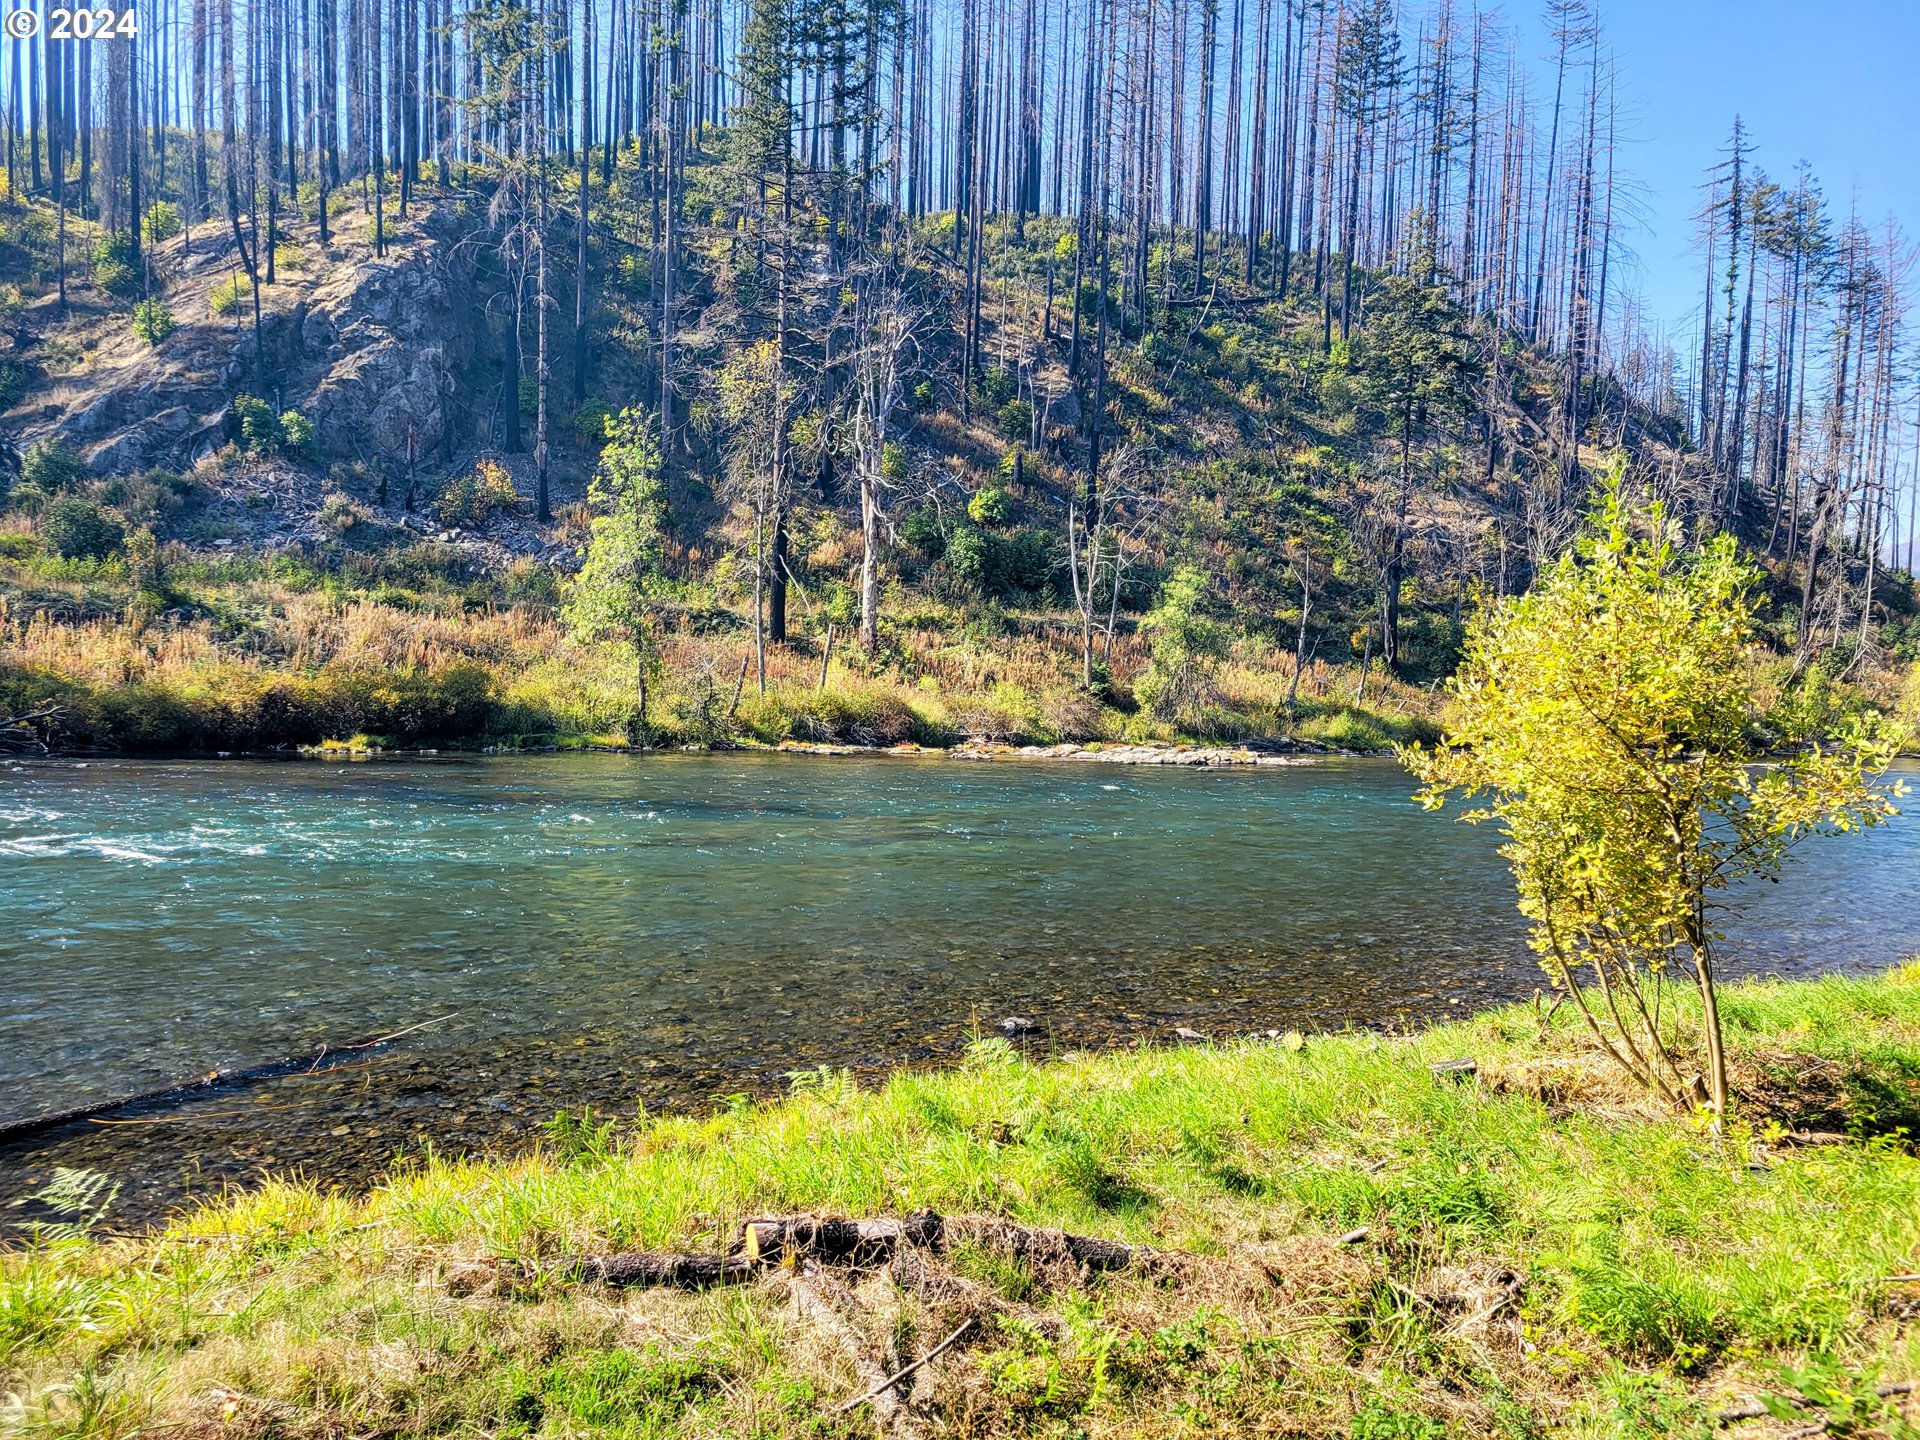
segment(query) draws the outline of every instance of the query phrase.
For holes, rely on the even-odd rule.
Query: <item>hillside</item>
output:
[[[1404,273],[1364,272],[1352,336],[1333,334],[1333,267],[1283,299],[1218,278],[1196,295],[1169,261],[1139,319],[1082,284],[1084,332],[1070,325],[1073,222],[990,220],[982,236],[974,333],[949,216],[889,230],[885,250],[849,255],[813,194],[772,265],[708,197],[727,176],[722,148],[691,164],[689,215],[674,275],[665,575],[656,597],[662,667],[645,727],[636,727],[631,655],[570,639],[557,608],[588,532],[587,484],[615,411],[660,412],[661,311],[640,186],[591,193],[582,384],[576,385],[575,226],[562,190],[548,240],[547,521],[539,518],[537,315],[494,218],[497,177],[469,169],[457,186],[420,185],[405,216],[382,204],[378,252],[363,189],[332,194],[329,244],[308,216],[281,216],[258,322],[232,230],[212,222],[148,243],[138,275],[86,224],[70,223],[69,256],[95,251],[89,279],[70,258],[66,305],[55,294],[49,211],[17,200],[0,210],[0,277],[15,285],[1,395],[11,470],[0,539],[0,712],[49,713],[41,735],[59,745],[214,749],[320,743],[580,743],[1103,741],[1293,735],[1369,749],[1429,727],[1473,597],[1519,589],[1571,531],[1587,479],[1623,446],[1637,475],[1698,521],[1716,508],[1714,474],[1675,420],[1648,412],[1610,381],[1590,382],[1577,455],[1556,444],[1563,367]],[[1823,648],[1847,695],[1895,705],[1920,640],[1911,584],[1879,576],[1866,628]],[[872,346],[856,334],[868,296],[881,293],[907,321],[881,455],[862,471],[859,399]],[[859,647],[862,472],[874,478],[877,632],[871,654]],[[1779,563],[1774,632],[1787,678],[1798,581]],[[1753,498],[1731,518],[1759,551],[1779,522]],[[785,410],[777,494],[760,423],[774,400]],[[1389,370],[1409,353],[1430,367],[1414,396]],[[81,541],[52,535],[50,517],[79,501]],[[770,274],[791,307],[778,334],[768,326]],[[765,356],[778,338],[790,381],[768,382]],[[143,286],[165,322],[135,333]],[[754,616],[766,615],[762,690]]]

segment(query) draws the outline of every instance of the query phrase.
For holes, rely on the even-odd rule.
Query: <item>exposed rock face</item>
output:
[[[429,232],[400,238],[385,259],[375,261],[359,247],[305,248],[306,270],[283,272],[280,282],[261,291],[265,385],[260,383],[250,309],[225,317],[210,313],[206,293],[235,270],[216,238],[203,232],[189,257],[174,260],[175,281],[165,296],[179,327],[153,348],[131,336],[124,315],[104,315],[80,333],[95,346],[84,369],[49,380],[1,423],[21,445],[50,435],[75,447],[98,474],[130,473],[154,466],[183,468],[224,443],[226,410],[237,395],[263,389],[279,409],[298,409],[315,423],[314,459],[359,461],[394,473],[485,437],[456,434],[453,415],[474,413],[467,382],[488,345],[484,301],[452,233]]]
[[[444,336],[466,333],[453,316],[448,283],[438,266],[418,258],[400,265],[359,264],[319,291],[300,328],[302,349],[326,362],[312,388],[295,404],[314,421],[321,442],[343,456],[402,461],[432,452],[448,440],[448,398],[458,382]]]

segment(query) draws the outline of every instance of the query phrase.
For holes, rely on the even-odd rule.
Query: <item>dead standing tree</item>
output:
[[[1145,554],[1148,541],[1164,508],[1164,499],[1154,478],[1158,470],[1134,447],[1124,447],[1110,453],[1101,482],[1086,497],[1070,495],[1066,520],[1067,567],[1080,629],[1082,685],[1091,690],[1096,647],[1104,664],[1111,662],[1118,625],[1120,605],[1129,569]]]
[[[920,350],[915,336],[928,308],[911,295],[908,282],[917,258],[911,243],[900,251],[889,245],[878,249],[865,273],[855,277],[854,351],[841,359],[851,375],[854,455],[861,514],[862,554],[860,577],[860,643],[870,656],[878,649],[879,570],[883,523],[882,499],[889,482],[890,422],[904,395],[906,379]]]

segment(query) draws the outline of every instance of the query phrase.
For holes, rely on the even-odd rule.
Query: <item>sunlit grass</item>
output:
[[[1243,1434],[1282,1396],[1304,1432],[1344,1434],[1364,1405],[1482,1432],[1506,1404],[1532,1433],[1642,1434],[1649,1405],[1673,1424],[1695,1425],[1722,1394],[1770,1384],[1777,1365],[1820,1355],[1902,1377],[1920,1367],[1915,1340],[1895,1318],[1913,1294],[1885,1277],[1920,1268],[1920,1165],[1897,1108],[1920,1115],[1920,967],[1886,977],[1730,986],[1723,1009],[1748,1107],[1725,1139],[1686,1117],[1659,1114],[1594,1063],[1567,1019],[1518,1007],[1414,1036],[1313,1036],[1298,1050],[1263,1042],[1029,1060],[1001,1040],[980,1042],[960,1069],[896,1075],[869,1091],[830,1071],[776,1104],[738,1104],[711,1116],[625,1117],[607,1137],[575,1128],[567,1145],[498,1161],[404,1156],[387,1182],[361,1197],[271,1183],[195,1211],[154,1239],[37,1245],[0,1261],[0,1386],[27,1398],[86,1381],[139,1399],[146,1424],[201,1416],[217,1387],[253,1396],[229,1421],[262,1433],[282,1422],[349,1430],[801,1435],[843,1390],[771,1295],[641,1296],[620,1304],[559,1286],[500,1290],[497,1266],[582,1250],[722,1246],[744,1216],[782,1211],[994,1213],[1214,1257],[1176,1285],[1126,1277],[1029,1297],[1065,1327],[1044,1342],[1005,1327],[985,1333],[966,1361],[985,1387],[974,1434],[1028,1433],[1068,1416],[1089,1434],[1182,1434],[1203,1415],[1214,1429]],[[1525,1277],[1516,1310],[1484,1336],[1409,1296],[1498,1265]],[[1792,1148],[1772,1138],[1800,1123],[1767,1068],[1787,1063],[1839,1078],[1821,1112],[1850,1142]],[[1464,1054],[1480,1062],[1478,1081],[1437,1080],[1429,1065]],[[1031,1281],[985,1262],[966,1273],[1027,1296]],[[1332,1239],[1364,1225],[1367,1241],[1341,1251]]]

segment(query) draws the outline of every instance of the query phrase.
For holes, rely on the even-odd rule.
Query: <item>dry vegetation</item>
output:
[[[157,578],[140,587],[123,560],[59,561],[37,554],[0,561],[0,707],[22,711],[50,699],[65,709],[58,741],[74,747],[228,749],[368,739],[381,744],[626,745],[633,706],[631,669],[614,650],[575,646],[552,613],[550,577],[530,560],[478,575],[457,549],[424,545],[327,569],[291,554],[208,556],[175,543],[160,548]],[[1232,739],[1292,733],[1350,748],[1375,749],[1428,728],[1437,695],[1371,670],[1362,702],[1356,667],[1310,663],[1289,712],[1293,655],[1259,638],[1243,637],[1210,675],[1205,703],[1178,721],[1142,713],[1127,688],[1147,662],[1138,636],[1117,636],[1110,685],[1095,694],[1078,688],[1073,637],[1055,615],[994,610],[984,619],[938,603],[905,607],[877,660],[837,643],[821,685],[825,625],[768,651],[766,693],[759,692],[750,634],[703,589],[686,589],[661,650],[667,684],[652,713],[654,744],[808,741],[945,745],[966,737],[1009,742]]]

